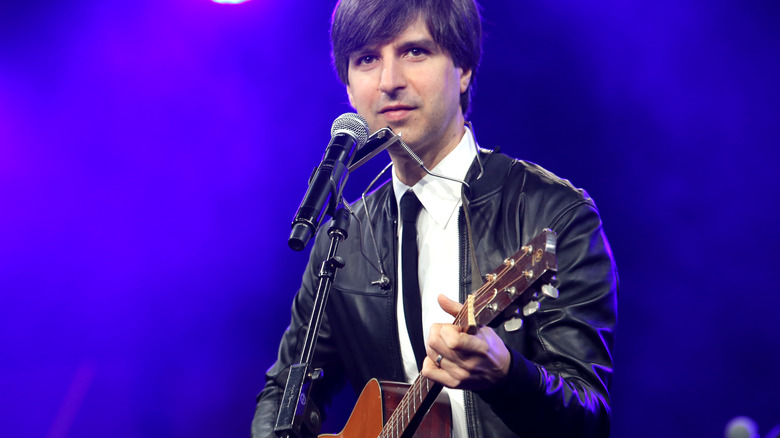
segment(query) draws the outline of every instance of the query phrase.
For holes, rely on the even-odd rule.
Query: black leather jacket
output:
[[[617,273],[598,213],[589,195],[538,166],[494,153],[481,151],[484,173],[476,180],[479,169],[476,160],[467,176],[473,241],[480,271],[484,274],[493,270],[546,227],[556,231],[559,299],[544,301],[539,311],[526,319],[521,330],[507,333],[501,323],[494,328],[512,353],[512,366],[506,380],[491,391],[466,392],[467,425],[470,437],[608,437],[610,428],[609,385],[613,365],[611,354],[616,320],[617,296]],[[321,406],[348,380],[358,393],[369,379],[403,381],[403,373],[396,320],[395,277],[397,250],[396,204],[391,184],[385,184],[368,197],[366,206],[361,200],[353,204],[359,221],[352,219],[348,237],[339,250],[347,266],[338,272],[325,313],[313,365],[325,369],[325,378],[314,384],[312,398]],[[260,393],[252,427],[253,437],[273,437],[273,428],[289,365],[298,361],[317,283],[318,268],[327,250],[328,237],[324,231],[318,235],[303,282],[293,304],[291,323],[282,339],[277,362],[267,372],[265,389]],[[468,242],[462,210],[460,220],[461,299],[471,290],[471,271]],[[392,284],[386,291],[371,283],[380,278],[365,210],[371,211],[380,258]]]

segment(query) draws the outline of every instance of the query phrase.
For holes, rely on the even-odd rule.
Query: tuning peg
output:
[[[518,306],[513,304],[506,309],[503,314],[506,319],[503,324],[504,328],[507,332],[513,332],[519,330],[523,325],[523,320]]]
[[[538,310],[540,306],[539,302],[535,301],[531,301],[523,307],[523,315],[527,317],[528,316],[534,313]]]
[[[514,299],[514,298],[517,293],[517,288],[514,286],[510,286],[504,289],[504,291],[509,295],[510,299]]]
[[[504,329],[508,332],[513,332],[518,330],[522,327],[523,323],[523,319],[518,315],[504,322]]]
[[[541,291],[543,295],[543,299],[545,297],[552,299],[555,299],[559,297],[559,293],[558,289],[554,287],[550,284],[546,284],[542,286]]]

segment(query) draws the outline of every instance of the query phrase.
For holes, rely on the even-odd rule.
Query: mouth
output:
[[[409,113],[416,108],[410,106],[404,105],[390,105],[382,108],[379,112],[383,117],[389,121],[399,121],[405,118]]]

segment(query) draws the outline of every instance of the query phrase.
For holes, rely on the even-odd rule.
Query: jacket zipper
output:
[[[460,273],[459,271],[460,284],[459,299],[460,303],[465,303],[468,292],[466,285],[467,272],[471,272],[469,253],[470,249],[467,237],[467,231],[464,224],[465,218],[464,207],[461,205],[458,217],[458,222],[459,238],[458,245],[459,263]],[[473,394],[469,391],[464,390],[462,394],[464,398],[464,407],[466,419],[466,428],[468,437],[476,437],[477,434],[475,418]]]
[[[395,356],[395,369],[397,381],[405,381],[405,376],[402,356],[401,351],[397,317],[398,309],[398,235],[398,222],[397,217],[392,218],[393,230],[393,257],[394,263],[393,267],[394,277],[392,281],[392,311],[390,320],[392,321],[391,326],[393,327],[392,334],[396,348],[393,349]],[[395,203],[395,198],[391,200]]]

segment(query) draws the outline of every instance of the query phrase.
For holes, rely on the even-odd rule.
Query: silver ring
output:
[[[441,368],[441,362],[443,358],[444,357],[440,354],[439,354],[435,361],[436,366],[440,368]]]

